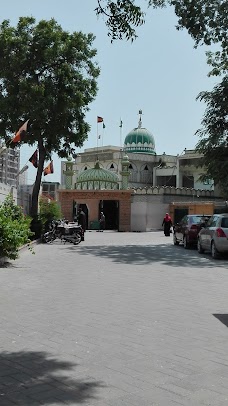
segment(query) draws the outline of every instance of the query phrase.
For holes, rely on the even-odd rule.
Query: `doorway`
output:
[[[174,211],[174,224],[178,223],[186,214],[187,216],[189,212],[188,208],[175,208]]]
[[[78,205],[78,209],[81,208],[85,214],[86,216],[86,229],[88,229],[88,209],[86,204],[79,203],[81,204]]]
[[[108,230],[118,230],[119,228],[119,201],[113,200],[101,200],[99,206],[99,218],[102,210],[105,216],[105,228]]]

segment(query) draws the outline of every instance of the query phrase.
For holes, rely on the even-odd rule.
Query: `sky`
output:
[[[172,8],[157,10],[148,10],[145,25],[137,29],[138,38],[132,43],[125,40],[112,43],[107,35],[107,28],[102,17],[97,18],[94,10],[96,6],[96,0],[38,0],[6,0],[1,6],[1,21],[9,18],[11,25],[16,25],[20,16],[33,16],[37,20],[54,18],[67,32],[81,31],[85,33],[92,32],[96,37],[93,47],[97,49],[96,60],[101,70],[98,82],[99,90],[95,100],[90,104],[86,119],[91,127],[88,138],[81,150],[77,149],[78,154],[85,149],[97,146],[97,116],[102,116],[106,127],[103,134],[102,123],[98,126],[102,144],[119,146],[129,131],[138,126],[138,111],[143,110],[142,123],[153,135],[155,139],[155,148],[158,155],[164,153],[172,155],[181,154],[185,148],[193,150],[198,140],[195,133],[200,126],[205,108],[204,104],[195,100],[198,93],[205,90],[210,90],[215,84],[215,78],[208,78],[209,67],[206,63],[205,48],[201,47],[194,49],[194,42],[185,30],[177,31],[175,27],[177,20]],[[54,154],[54,174],[45,176],[44,181],[60,181],[60,159]],[[27,146],[21,146],[21,169],[35,150]],[[28,171],[28,183],[34,183],[36,171],[30,164]],[[120,135],[120,118],[123,122],[122,137]],[[145,4],[144,0],[137,0],[137,4]]]

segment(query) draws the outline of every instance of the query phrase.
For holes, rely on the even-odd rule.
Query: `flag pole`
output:
[[[97,153],[98,151],[98,118],[97,120]]]
[[[120,117],[120,126],[119,124],[120,130],[120,148],[122,148],[122,121]]]
[[[102,152],[103,150],[103,145],[104,135],[104,131],[105,127],[103,122],[102,127],[103,127],[102,136]]]

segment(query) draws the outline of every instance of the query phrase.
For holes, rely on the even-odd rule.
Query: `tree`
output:
[[[207,169],[207,175],[203,178],[213,178],[215,182],[220,188],[226,198],[228,195],[228,118],[228,75],[210,92],[203,92],[199,94],[198,98],[206,103],[207,107],[202,122],[202,128],[195,133],[201,138],[197,145],[197,150],[204,154],[203,162]]]
[[[75,147],[81,147],[86,139],[90,127],[85,120],[85,115],[88,110],[88,106],[95,97],[97,92],[97,85],[96,80],[99,74],[99,69],[94,59],[97,51],[91,47],[95,37],[91,34],[85,35],[81,32],[68,33],[61,28],[54,19],[47,21],[43,20],[36,24],[35,18],[21,17],[16,27],[10,26],[9,20],[4,20],[0,26],[0,133],[8,142],[10,134],[20,127],[21,123],[29,119],[28,133],[22,140],[30,145],[38,145],[39,153],[39,161],[36,178],[33,190],[31,215],[34,217],[37,213],[38,205],[38,198],[44,165],[44,161],[50,158],[52,153],[56,152],[60,157],[67,157],[75,152]]]
[[[178,20],[177,29],[186,28],[196,43],[196,45],[201,44],[211,45],[213,43],[223,43],[227,48],[227,25],[228,21],[227,8],[227,0],[144,0],[145,7],[161,8],[169,6],[174,7]],[[133,39],[137,37],[135,28],[145,23],[146,11],[135,4],[135,0],[97,0],[97,6],[95,10],[98,16],[102,15],[108,28],[108,35],[113,39],[121,39],[125,37],[128,39]]]
[[[226,73],[228,68],[228,15],[227,11],[228,5],[227,0],[144,0],[145,6],[155,8],[161,8],[169,6],[174,7],[175,13],[178,19],[177,29],[180,30],[185,28],[191,36],[195,42],[195,47],[202,44],[208,46],[215,44],[217,49],[214,51],[206,51],[208,64],[212,66],[210,74],[215,75]],[[102,15],[108,28],[108,34],[112,40],[121,39],[133,40],[137,37],[136,28],[145,23],[146,19],[146,10],[135,4],[135,0],[97,0],[97,6],[95,10],[98,16]]]

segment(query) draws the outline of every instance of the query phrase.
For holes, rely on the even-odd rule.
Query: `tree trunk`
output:
[[[37,171],[36,178],[33,189],[32,195],[32,199],[31,210],[30,214],[32,218],[36,217],[38,213],[38,204],[41,181],[43,170],[45,158],[45,150],[42,139],[41,138],[38,142],[39,157],[39,161]]]

